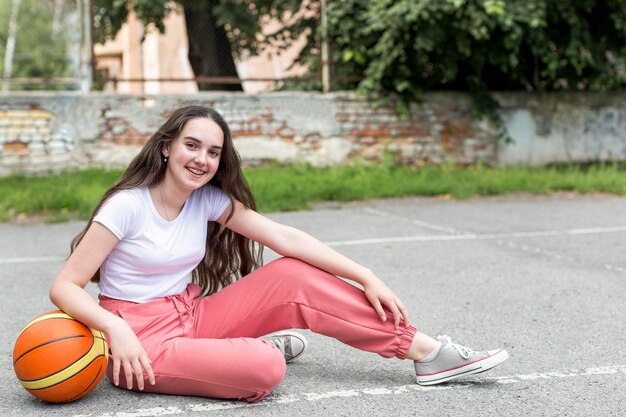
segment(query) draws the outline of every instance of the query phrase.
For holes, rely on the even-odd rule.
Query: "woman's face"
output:
[[[208,183],[218,170],[224,139],[223,131],[215,122],[207,118],[194,118],[187,122],[179,136],[168,145],[165,145],[162,151],[164,156],[168,157],[166,175],[165,180],[174,182],[179,187],[190,192]]]

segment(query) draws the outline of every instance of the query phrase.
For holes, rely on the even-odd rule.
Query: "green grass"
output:
[[[96,169],[40,177],[12,176],[0,178],[0,221],[12,220],[17,218],[36,215],[43,215],[48,222],[65,221],[75,218],[85,219],[89,217],[92,210],[104,191],[121,175],[121,171],[109,171]]]
[[[556,191],[570,191],[580,193],[606,192],[626,196],[626,164],[622,163],[591,165],[563,165],[537,168],[515,167],[493,168],[482,166],[465,167],[445,166],[426,166],[418,168],[385,164],[370,166],[362,164],[327,168],[317,168],[306,165],[271,165],[245,169],[245,174],[255,194],[260,211],[267,212],[306,209],[316,202],[331,201],[346,201],[405,196],[447,196],[458,199],[476,196],[523,192],[543,194]],[[15,176],[0,178],[0,221],[7,221],[19,218],[42,215],[47,222],[54,222],[88,218],[93,208],[106,188],[121,175],[121,171],[109,171],[98,169],[88,170],[45,177],[33,177]]]

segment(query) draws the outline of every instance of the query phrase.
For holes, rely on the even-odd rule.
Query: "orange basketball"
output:
[[[91,329],[60,310],[56,310],[41,315],[32,320],[19,334],[15,343],[13,354],[13,365],[18,380],[28,392],[45,401],[60,403],[74,401],[86,395],[97,386],[105,372],[108,359],[108,346],[102,332]]]

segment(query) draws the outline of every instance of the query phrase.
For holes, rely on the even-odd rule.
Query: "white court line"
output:
[[[573,229],[561,231],[527,232],[521,232],[510,234],[502,234],[499,240],[498,235],[490,234],[477,234],[422,221],[371,208],[363,208],[365,212],[381,217],[397,219],[406,222],[430,229],[450,233],[454,235],[464,235],[460,238],[434,237],[427,237],[424,239],[409,238],[408,240],[397,240],[407,242],[405,241],[464,240],[497,239],[498,244],[520,249],[526,252],[531,252],[557,259],[564,259],[570,262],[576,261],[573,257],[559,254],[545,249],[532,247],[522,244],[521,245],[511,241],[503,241],[507,238],[555,236],[623,232],[626,226],[622,226]],[[350,241],[328,242],[336,246],[363,244],[384,243],[388,243],[388,240],[383,241],[363,240],[361,242],[355,241]],[[621,272],[625,272],[626,268],[608,264],[604,264],[604,268],[611,271]]]
[[[348,246],[387,243],[442,241],[486,240],[495,239],[560,236],[593,234],[616,233],[626,232],[626,226],[561,230],[545,231],[517,232],[481,234],[466,232],[441,227],[437,230],[442,230],[446,229],[451,232],[464,234],[442,235],[425,235],[398,237],[376,238],[357,239],[351,240],[329,241],[323,242],[330,246]],[[65,260],[65,257],[55,256],[42,256],[44,257],[0,258],[0,264],[28,263],[49,262],[60,262]]]
[[[328,245],[333,246],[348,246],[369,244],[411,242],[422,241],[452,241],[475,240],[504,239],[515,238],[542,237],[563,236],[593,234],[616,233],[626,232],[626,226],[562,230],[523,232],[493,233],[481,234],[471,233],[448,235],[427,235],[381,238],[356,239],[352,240],[330,241],[324,242]]]
[[[571,378],[589,377],[601,375],[616,375],[626,374],[626,365],[617,365],[615,366],[604,366],[581,369],[543,372],[530,374],[490,377],[477,379],[470,379],[464,382],[425,387],[416,384],[395,386],[375,387],[335,391],[271,396],[257,403],[248,404],[242,401],[216,401],[178,406],[144,408],[129,411],[109,412],[98,414],[77,414],[72,417],[149,417],[171,415],[184,415],[236,409],[247,409],[259,407],[267,407],[298,402],[314,402],[337,398],[353,398],[365,396],[391,396],[416,392],[429,391],[434,392],[470,388],[487,382],[506,385],[511,384],[528,383],[533,381],[552,380]]]
[[[462,231],[452,228],[436,224],[414,219],[409,218],[402,216],[395,215],[387,212],[376,209],[370,208],[364,208],[363,211],[380,217],[399,219],[422,227],[443,232],[456,234],[461,233],[467,233]]]
[[[42,257],[34,257],[12,258],[6,258],[4,259],[0,258],[0,264],[28,263],[51,262],[57,262],[64,261],[66,257],[54,256],[44,256]]]

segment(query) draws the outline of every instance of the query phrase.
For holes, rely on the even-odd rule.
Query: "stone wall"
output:
[[[626,158],[626,100],[619,94],[568,94],[538,95],[519,93],[498,95],[509,132],[515,143],[506,145],[499,140],[490,122],[474,119],[470,98],[464,93],[426,93],[421,103],[414,106],[408,116],[401,117],[390,107],[376,107],[347,93],[320,94],[314,93],[275,93],[255,96],[238,93],[207,93],[186,96],[168,95],[159,96],[55,93],[19,94],[4,96],[0,102],[0,175],[16,172],[45,173],[91,166],[125,167],[142,145],[175,108],[196,103],[213,107],[222,114],[231,127],[236,147],[246,164],[256,164],[268,161],[294,162],[305,161],[316,165],[339,164],[352,160],[377,161],[384,152],[392,152],[400,162],[415,164],[434,163],[539,164],[563,161],[613,160]]]

